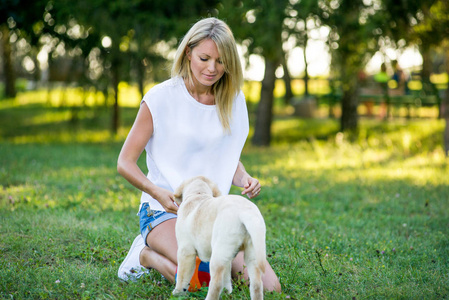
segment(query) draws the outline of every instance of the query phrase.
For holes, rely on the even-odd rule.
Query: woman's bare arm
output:
[[[143,102],[139,110],[134,123],[125,141],[118,158],[117,167],[118,172],[129,182],[138,189],[147,193],[160,202],[167,212],[176,213],[177,211],[177,207],[174,203],[173,193],[167,190],[158,187],[149,180],[138,166],[137,162],[145,147],[153,133],[153,121],[151,113],[146,104]]]

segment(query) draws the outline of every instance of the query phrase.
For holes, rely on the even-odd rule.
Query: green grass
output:
[[[447,299],[449,294],[449,162],[442,149],[443,121],[433,119],[381,121],[361,120],[359,137],[351,141],[338,131],[338,121],[324,119],[302,120],[283,116],[273,124],[274,145],[268,148],[245,147],[242,160],[249,172],[260,180],[263,186],[262,195],[255,200],[267,222],[267,252],[269,261],[281,280],[283,294],[265,294],[265,299],[353,299]],[[11,299],[37,298],[68,299],[142,298],[169,299],[173,286],[154,271],[138,283],[122,283],[115,274],[138,231],[137,211],[140,193],[116,173],[116,160],[121,146],[136,113],[136,108],[122,109],[123,126],[117,137],[109,134],[110,114],[107,110],[92,107],[78,110],[76,119],[71,108],[51,108],[37,103],[17,106],[14,102],[0,102],[0,298]],[[249,299],[249,289],[237,284],[233,293],[223,299]],[[142,158],[139,163],[143,169],[145,164]],[[239,189],[233,188],[231,193],[238,193]]]

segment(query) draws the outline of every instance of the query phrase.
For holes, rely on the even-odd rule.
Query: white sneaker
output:
[[[121,280],[128,281],[128,280],[135,281],[143,275],[149,272],[149,270],[140,264],[140,254],[145,245],[144,241],[140,233],[134,240],[130,249],[125,259],[119,268],[118,272],[118,276]]]

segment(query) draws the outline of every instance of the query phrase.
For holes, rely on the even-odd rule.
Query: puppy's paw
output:
[[[232,285],[230,286],[224,287],[223,292],[227,294],[228,295],[230,295],[231,294],[233,289],[232,290]]]
[[[187,289],[181,290],[175,288],[172,293],[172,295],[176,297],[185,296],[187,295],[187,291],[189,291]]]
[[[232,287],[232,281],[229,279],[225,279],[224,282],[224,286],[223,290],[227,295],[228,293],[228,295],[232,293],[233,288]]]

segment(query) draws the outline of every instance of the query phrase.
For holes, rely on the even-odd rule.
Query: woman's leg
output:
[[[265,272],[263,278],[262,278],[265,291],[272,291],[281,292],[281,286],[279,281],[270,264],[266,260]],[[245,263],[244,260],[244,252],[240,251],[235,258],[232,264],[232,274],[233,278],[239,278],[243,273],[243,276],[246,281],[250,278],[248,278],[247,268],[244,268]]]
[[[175,280],[175,275],[176,265],[168,259],[145,245],[145,248],[141,251],[140,256],[140,264],[147,268],[152,268],[156,270],[164,276],[168,280],[173,283]]]
[[[175,282],[175,276],[177,264],[177,244],[175,230],[176,219],[170,219],[154,227],[147,236],[147,244],[151,247],[145,247],[140,254],[140,262],[144,267],[153,268],[162,274],[167,279],[171,282]]]

